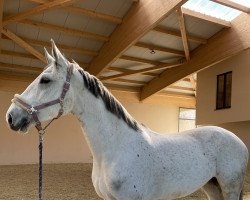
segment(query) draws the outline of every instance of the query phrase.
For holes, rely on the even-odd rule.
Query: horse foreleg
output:
[[[204,191],[207,196],[209,200],[223,200],[223,196],[221,188],[216,178],[212,178],[207,184],[203,186],[202,190]]]

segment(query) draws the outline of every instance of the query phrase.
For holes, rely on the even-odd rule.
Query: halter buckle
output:
[[[28,108],[27,111],[29,114],[32,114],[38,111],[32,106],[29,110]]]

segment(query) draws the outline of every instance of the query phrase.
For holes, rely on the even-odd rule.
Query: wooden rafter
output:
[[[82,48],[73,47],[66,45],[58,44],[57,42],[57,46],[63,51],[73,52],[87,55],[91,56],[95,56],[98,55],[98,52],[93,50]],[[42,41],[37,40],[24,37],[19,37],[28,43],[34,45],[34,46],[47,47],[51,47],[51,43],[50,42]],[[3,39],[10,39],[5,36],[3,36]]]
[[[121,59],[135,62],[148,64],[153,65],[157,65],[164,64],[164,63],[157,61],[150,60],[136,57],[129,56],[123,55],[119,58]]]
[[[160,91],[166,87],[187,76],[205,68],[213,65],[237,54],[245,50],[250,48],[250,42],[249,38],[250,32],[250,15],[242,14],[231,22],[232,26],[230,29],[224,29],[220,32],[216,34],[208,40],[207,44],[199,47],[192,55],[192,59],[188,62],[180,66],[174,68],[168,69],[159,76],[159,77],[152,80],[145,86],[143,88],[141,94],[141,100],[145,99]]]
[[[192,76],[191,74],[189,78],[192,85],[193,91],[194,89],[194,91],[196,97],[196,82],[193,76],[193,74]]]
[[[181,9],[183,14],[186,15],[197,18],[210,22],[215,24],[220,25],[224,27],[229,28],[231,27],[231,23],[228,21],[224,20],[208,15],[203,14],[192,10],[188,9],[182,7]]]
[[[8,70],[6,71],[16,71],[20,72],[21,71],[23,73],[29,72],[33,74],[37,75],[41,73],[43,69],[42,68],[34,67],[20,65],[12,64],[4,63],[0,62],[0,70],[4,71]]]
[[[185,54],[186,60],[189,61],[190,59],[189,46],[187,36],[185,24],[184,17],[182,12],[180,8],[177,9],[178,16],[178,20],[181,33],[183,46]]]
[[[87,32],[77,30],[68,28],[66,28],[59,26],[46,23],[40,22],[39,22],[32,20],[25,19],[25,20],[18,21],[17,23],[19,23],[28,25],[33,26],[37,28],[41,28],[50,30],[55,31],[62,32],[70,35],[83,37],[104,42],[108,41],[110,39],[106,36],[104,36],[99,34]]]
[[[105,14],[90,10],[78,7],[72,6],[65,6],[61,5],[63,6],[62,9],[64,9],[72,13],[77,14],[83,15],[94,18],[110,22],[117,24],[121,24],[122,23],[122,19],[121,18],[110,15]],[[27,0],[34,3],[44,4],[50,1],[47,0]]]
[[[114,67],[108,67],[107,70],[112,71],[124,73],[132,72],[136,70],[133,70],[129,69]],[[158,74],[157,73],[149,72],[145,72],[140,75],[144,75],[154,77],[158,76]]]
[[[15,92],[19,91],[23,91],[24,88],[38,76],[36,74],[20,73],[14,73],[10,71],[1,71],[0,69],[0,89],[4,91],[13,91]],[[164,98],[168,104],[170,101],[176,104],[181,105],[184,107],[195,107],[195,100],[194,96],[177,92],[176,92],[165,91],[161,92],[152,99],[147,102],[151,104],[153,103],[158,105],[159,104],[164,104]],[[125,99],[129,101],[129,102],[133,101],[134,102],[139,102],[139,96],[140,88],[137,87],[121,86],[113,84],[108,84],[110,85],[106,85],[111,92],[120,100]]]
[[[2,34],[3,34],[12,40],[21,47],[23,48],[30,53],[40,60],[45,63],[47,63],[45,57],[39,52],[30,45],[23,40],[15,34],[10,31],[10,30],[3,28],[2,30]]]
[[[12,56],[16,57],[25,58],[36,59],[38,58],[34,56],[34,55],[26,53],[18,52],[14,51],[2,50],[1,54],[4,55]]]
[[[182,51],[181,51],[174,49],[163,47],[155,45],[145,43],[141,42],[137,42],[135,45],[136,47],[140,47],[146,49],[158,51],[166,53],[168,53],[176,55],[183,57],[185,57],[185,53]]]
[[[100,13],[93,11],[82,8],[72,6],[68,6],[63,8],[70,12],[77,14],[79,14],[87,16],[94,18],[95,18],[111,22],[116,24],[120,24],[122,23],[122,19],[118,17],[113,16],[101,13]]]
[[[168,15],[176,8],[186,2],[186,0],[172,0],[164,1],[146,0],[142,0],[144,1],[139,1],[134,4],[125,17],[122,24],[119,25],[112,34],[110,38],[109,42],[105,43],[101,49],[99,55],[95,58],[93,60],[90,65],[87,69],[91,74],[96,75],[100,75],[102,71],[106,69],[115,59],[121,56],[123,52],[131,46],[143,35],[155,26],[159,21],[163,19]],[[145,20],[145,16],[147,16],[148,20]]]
[[[67,3],[69,3],[73,1],[71,0],[54,0],[56,1],[49,2],[42,5],[40,5],[36,7],[25,11],[20,13],[5,17],[3,21],[3,26],[5,26],[10,23],[14,22],[19,21],[28,17],[32,15],[38,14],[45,11],[49,9],[51,9],[57,6],[61,5],[61,6]]]
[[[40,60],[38,58],[31,54],[30,54],[19,52],[14,51],[2,50],[1,54],[4,55],[12,56],[14,57],[27,58],[32,59],[36,59]],[[79,64],[83,69],[89,65],[88,63],[80,62],[78,62]]]
[[[148,82],[143,81],[133,80],[131,80],[119,78],[111,80],[114,81],[124,83],[130,83],[140,85],[144,85]],[[103,77],[100,77],[101,80]]]
[[[246,13],[250,13],[250,8],[237,3],[232,1],[226,0],[209,0],[212,1],[216,3],[218,3],[225,6],[241,11]]]
[[[194,91],[193,88],[180,86],[170,85],[172,86],[168,86],[168,88],[173,89],[187,91],[191,91],[189,92],[193,91],[192,92]]]
[[[143,73],[148,72],[150,72],[164,69],[169,68],[171,68],[176,67],[181,65],[180,61],[175,63],[167,63],[152,67],[150,67],[138,70],[134,70],[129,72],[124,73],[115,75],[102,78],[101,80],[110,80],[122,77],[134,75]]]
[[[180,38],[182,38],[180,31],[166,28],[158,26],[153,29],[151,30],[154,31],[165,34],[174,36]],[[197,36],[192,35],[188,34],[190,35],[187,35],[188,40],[194,42],[202,44],[206,44],[207,43],[207,39],[202,38]]]

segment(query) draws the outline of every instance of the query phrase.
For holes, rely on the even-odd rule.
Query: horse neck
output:
[[[129,135],[134,135],[136,131],[131,128],[122,120],[107,110],[101,98],[97,98],[93,95],[86,89],[78,90],[83,92],[78,92],[73,110],[73,114],[76,115],[81,124],[82,128],[91,151],[93,156],[94,160],[101,161],[104,159],[112,159],[112,153],[115,153],[114,149],[118,148],[122,144],[120,143],[128,142],[129,138]]]

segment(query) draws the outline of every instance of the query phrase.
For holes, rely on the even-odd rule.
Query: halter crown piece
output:
[[[32,117],[35,123],[35,126],[38,131],[39,135],[39,200],[42,200],[42,156],[43,140],[43,136],[45,132],[45,130],[54,120],[59,118],[63,113],[64,112],[63,107],[63,102],[66,95],[70,87],[70,81],[73,71],[73,65],[71,64],[68,69],[67,71],[66,80],[64,83],[62,91],[60,97],[54,100],[35,106],[31,105],[20,97],[20,95],[16,94],[15,94],[13,99],[11,101],[17,105],[18,106],[27,111]],[[60,109],[57,116],[54,118],[43,128],[40,121],[38,117],[38,112],[41,110],[51,106],[56,105],[56,104],[60,104]]]

